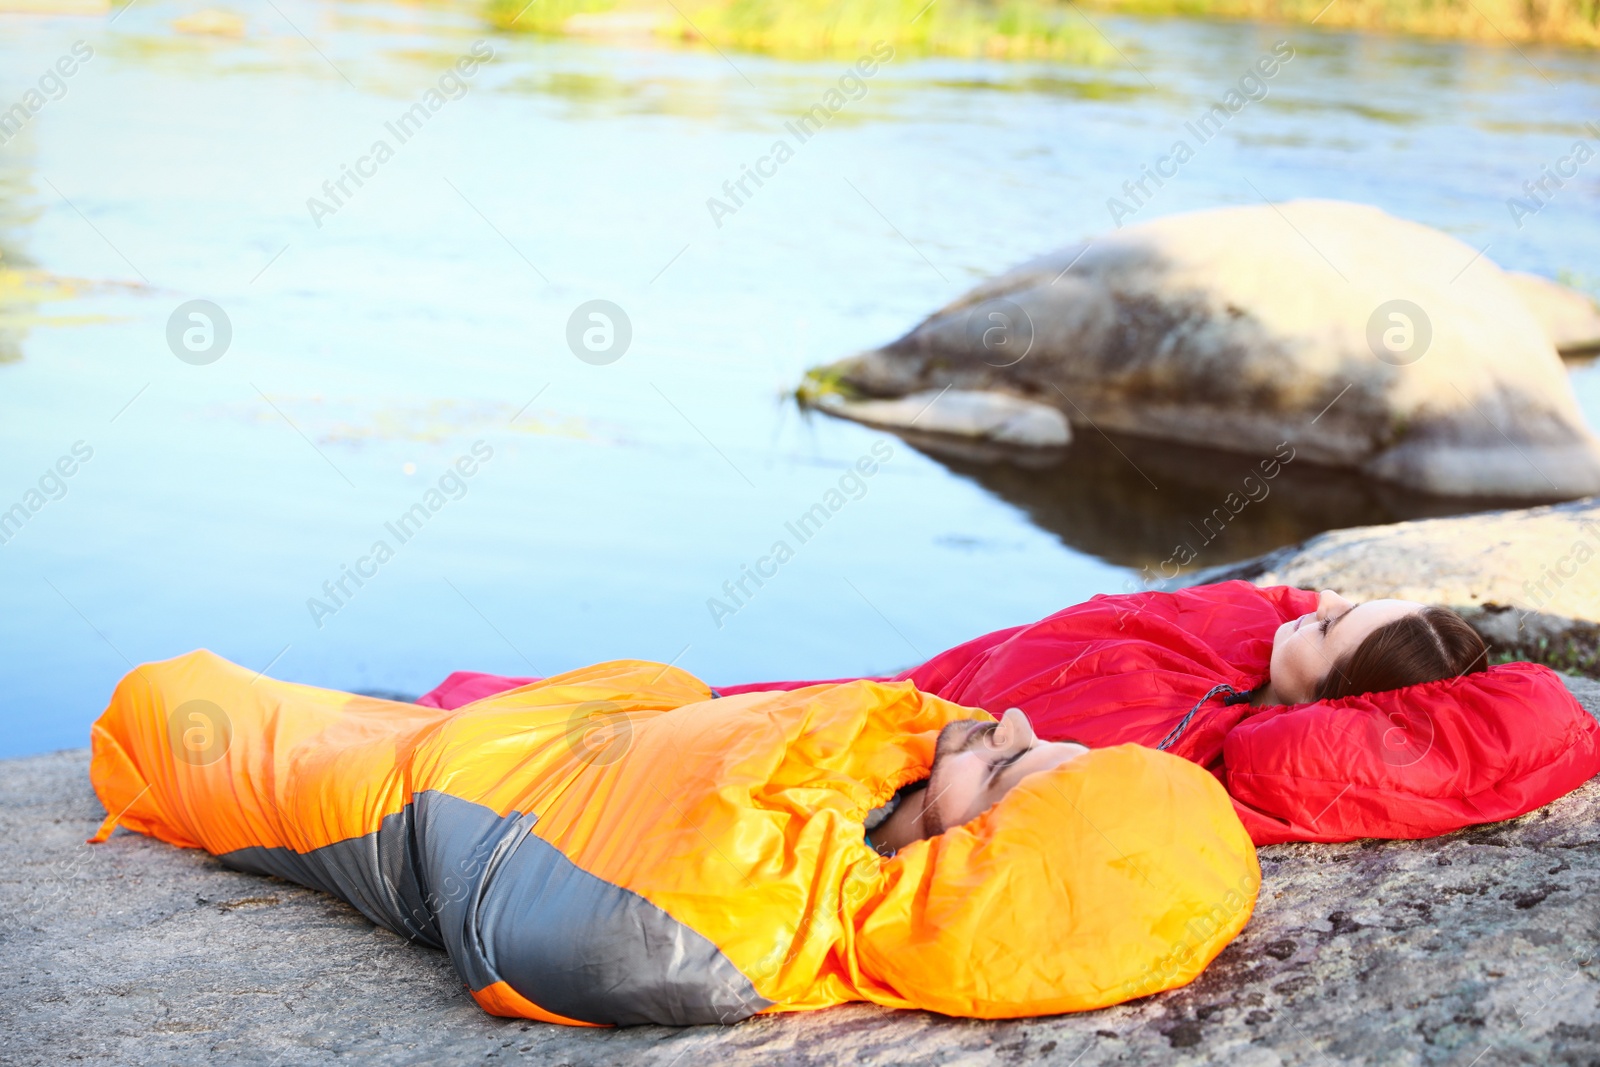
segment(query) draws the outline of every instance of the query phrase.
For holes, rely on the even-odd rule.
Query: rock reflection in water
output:
[[[1469,500],[1422,496],[1345,471],[1315,466],[1300,459],[1278,464],[1272,478],[1274,456],[1255,457],[1080,429],[1071,447],[1051,452],[1027,452],[906,434],[907,444],[1022,510],[1035,525],[1056,535],[1066,545],[1114,564],[1137,568],[1149,582],[1255,556],[1332,529],[1492,510],[1527,503],[1475,498]]]

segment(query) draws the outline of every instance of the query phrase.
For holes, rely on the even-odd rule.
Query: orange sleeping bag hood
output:
[[[490,1013],[581,1024],[733,1022],[759,1012],[812,1009],[854,1000],[992,1019],[1097,1008],[1189,983],[1247,923],[1260,881],[1254,849],[1217,780],[1187,760],[1130,744],[1098,750],[1025,780],[980,818],[883,859],[864,844],[863,818],[902,786],[927,776],[938,730],[952,720],[988,716],[899,684],[866,681],[715,699],[703,682],[672,666],[624,660],[571,672],[449,711],[273,681],[203,651],[138,668],[123,680],[93,731],[92,782],[109,815],[97,841],[119,824],[179,846],[204,848],[239,870],[275,875],[335,894],[399,935],[447,950],[464,985]]]

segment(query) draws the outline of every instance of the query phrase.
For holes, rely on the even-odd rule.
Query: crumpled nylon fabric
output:
[[[1267,679],[1273,634],[1281,623],[1315,610],[1316,593],[1235,581],[1174,591],[1097,596],[1032,624],[1000,630],[955,647],[896,676],[933,695],[998,714],[1015,705],[1027,712],[1041,738],[1100,746],[1130,743],[1156,747],[1191,711],[1195,713],[1168,750],[1210,769],[1232,794],[1240,817],[1258,845],[1281,842],[1428,837],[1518,816],[1559,798],[1600,772],[1600,729],[1551,669],[1528,664],[1506,664],[1463,678],[1325,703],[1262,709],[1202,697],[1219,685],[1249,692]],[[459,671],[421,701],[439,706],[506,688],[521,681]],[[806,686],[808,681],[780,681],[718,687],[726,695]]]
[[[1102,748],[1024,781],[979,819],[881,858],[864,844],[863,818],[902,785],[928,775],[938,731],[949,722],[985,715],[900,682],[862,681],[716,698],[702,681],[670,665],[618,660],[542,680],[454,709],[422,707],[272,680],[203,651],[134,669],[92,730],[91,782],[109,814],[98,840],[120,825],[180,846],[204,848],[240,869],[283,876],[343,897],[379,924],[448,952],[462,982],[487,1012],[576,1025],[731,1022],[758,1012],[808,1010],[854,1000],[992,1019],[1093,1009],[1187,984],[1247,923],[1261,880],[1254,849],[1218,780],[1188,760],[1132,744]]]

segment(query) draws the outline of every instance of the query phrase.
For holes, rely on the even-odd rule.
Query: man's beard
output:
[[[947,787],[944,781],[948,767],[945,758],[967,750],[983,731],[991,732],[998,724],[979,720],[957,720],[946,724],[941,730],[936,743],[934,757],[924,795],[924,806],[921,814],[920,829],[924,839],[941,835],[947,828],[937,809],[937,802]]]

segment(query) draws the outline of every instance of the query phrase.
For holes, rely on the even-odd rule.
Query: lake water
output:
[[[1231,461],[1127,442],[1128,457],[1091,440],[1054,471],[937,460],[870,429],[802,414],[785,397],[808,367],[890,339],[986,274],[1110,226],[1105,201],[1279,39],[1296,57],[1138,216],[1307,195],[1360,200],[1450,231],[1507,267],[1597,276],[1599,170],[1588,170],[1518,229],[1504,203],[1600,117],[1600,67],[1589,53],[1502,49],[1241,24],[1092,17],[1128,60],[1102,67],[895,58],[818,134],[801,144],[784,127],[836,85],[846,61],[798,63],[704,50],[495,36],[464,10],[373,3],[252,5],[243,39],[182,37],[169,24],[194,6],[139,0],[114,21],[0,17],[0,107],[9,107],[80,40],[93,53],[0,151],[0,247],[6,261],[77,281],[70,298],[41,301],[0,349],[0,505],[18,503],[65,456],[56,494],[0,547],[0,756],[78,745],[129,665],[205,646],[256,671],[321,685],[419,693],[455,667],[541,675],[624,655],[675,662],[712,682],[891,671],[980,632],[1038,617],[1098,592],[1121,591],[1235,484]],[[1328,527],[1449,509],[1308,471],[1244,514],[1196,565],[1237,559]],[[621,359],[602,365],[576,359],[565,338],[574,309],[599,298],[625,310],[633,337]],[[168,345],[168,318],[196,298],[222,308],[232,337],[220,360],[186,363]],[[402,141],[391,125],[481,39],[493,56]],[[705,203],[786,136],[795,152],[732,213],[714,220]],[[845,503],[803,542],[788,526],[833,490]],[[1582,368],[1573,377],[1591,422],[1600,426],[1600,378]],[[771,575],[733,600],[723,589],[757,564]],[[322,189],[348,165],[368,174],[334,199]]]

